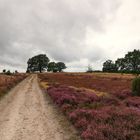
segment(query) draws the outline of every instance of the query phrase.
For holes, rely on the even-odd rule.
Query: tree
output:
[[[54,63],[56,62],[51,62],[48,64],[48,68],[47,71],[50,72],[59,72],[57,71],[62,72],[63,69],[66,69],[66,67],[64,63],[62,62]]]
[[[107,61],[103,63],[103,72],[116,72],[117,71],[117,67],[115,63],[111,60],[107,60]]]
[[[47,71],[50,72],[57,72],[58,71],[57,66],[55,62],[51,62],[48,64],[48,68]]]
[[[6,69],[3,69],[3,73],[6,73]]]
[[[125,56],[125,58],[127,65],[128,68],[127,69],[132,72],[136,73],[140,71],[140,50],[135,50],[131,52],[128,52]]]
[[[118,70],[122,72],[135,73],[140,73],[140,50],[135,50],[131,52],[129,52],[127,53],[124,58],[122,58],[116,59],[118,60],[114,63],[117,65]]]
[[[12,75],[12,74],[9,69],[6,73],[6,75]]]
[[[49,59],[45,54],[42,54],[35,56],[29,59],[27,63],[28,64],[27,71],[28,72],[32,72],[39,71],[40,73],[44,70],[47,69],[48,64],[50,60]]]
[[[123,58],[118,58],[115,62],[115,63],[117,67],[118,71],[123,72],[125,71],[127,67],[126,60]]]
[[[87,71],[88,73],[92,73],[93,71],[92,66],[90,65],[88,65],[88,70]]]
[[[17,72],[19,71],[15,70],[15,74],[19,73]]]
[[[57,63],[56,64],[57,68],[59,72],[62,72],[62,70],[67,68],[65,64],[63,62],[59,62]]]

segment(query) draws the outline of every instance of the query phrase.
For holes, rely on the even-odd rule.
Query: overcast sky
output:
[[[0,70],[5,69],[17,69],[20,71],[26,70],[28,58],[38,54],[43,53],[47,54],[49,58],[53,61],[61,61],[65,62],[68,67],[67,71],[86,71],[88,64],[92,65],[94,69],[102,69],[102,64],[105,60],[110,59],[115,60],[119,57],[123,57],[128,51],[135,49],[140,49],[140,0],[0,0]]]

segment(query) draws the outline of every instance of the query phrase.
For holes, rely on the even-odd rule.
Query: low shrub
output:
[[[95,110],[93,109],[89,110],[85,109],[85,110],[78,109],[69,114],[69,117],[72,122],[76,128],[80,130],[81,137],[85,140],[128,140],[138,140],[139,136],[140,126],[140,114],[137,112],[129,108],[121,108],[121,109],[117,107],[105,107],[107,108],[103,108],[100,110]]]
[[[70,73],[70,74],[64,73],[66,74],[50,74],[40,75],[41,80],[50,83],[50,88],[45,92],[50,95],[53,101],[64,113],[67,117],[78,130],[83,140],[140,140],[140,97],[136,96],[132,96],[131,87],[132,77],[126,76],[112,76],[107,75],[103,74],[103,76],[94,75],[90,74],[82,75],[84,74],[74,74]],[[94,90],[109,93],[105,96],[97,96]],[[92,91],[85,89],[93,89]],[[54,84],[58,82],[60,84]],[[68,86],[74,86],[73,88]]]
[[[132,92],[134,96],[140,96],[140,77],[138,77],[134,79],[132,83]]]
[[[0,75],[0,98],[4,96],[8,91],[18,83],[27,77],[28,76],[23,74],[19,74],[17,75]]]
[[[140,97],[134,96],[136,97],[132,97],[125,99],[127,100],[124,100],[125,105],[128,107],[135,107],[139,109],[140,109]]]
[[[123,100],[127,98],[132,96],[132,94],[131,90],[123,90],[120,92],[114,92],[113,95],[122,100]]]
[[[139,110],[140,104],[140,98],[138,97],[128,97],[130,96],[128,92],[123,92],[121,93],[125,95],[120,96],[120,100],[114,96],[104,97],[99,97],[93,92],[88,91],[86,90],[78,89],[58,84],[57,85],[53,85],[48,88],[47,92],[51,97],[55,104],[59,106],[60,108],[67,116],[74,126],[78,129],[83,140],[139,140],[140,134],[140,108]],[[121,99],[124,99],[122,103]]]

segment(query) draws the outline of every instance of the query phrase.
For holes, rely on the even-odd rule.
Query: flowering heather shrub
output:
[[[73,124],[79,131],[81,135],[82,139],[87,140],[140,140],[140,97],[132,97],[131,88],[131,84],[132,78],[116,78],[105,77],[93,75],[87,75],[67,74],[47,74],[39,77],[44,81],[46,80],[52,85],[47,92],[51,97],[55,104],[59,106],[62,111],[66,114],[69,119]],[[79,89],[73,88],[68,86],[72,86],[80,88],[82,87],[90,89],[96,89],[94,90],[110,93],[112,96],[99,97],[92,92],[83,89]],[[66,87],[62,84],[68,85]],[[55,83],[61,83],[59,84],[53,84]]]
[[[131,84],[133,76],[124,75],[124,76],[118,74],[116,75],[112,74],[108,74],[106,75],[105,73],[95,74],[97,73],[92,74],[88,74],[68,73],[50,73],[46,74],[39,74],[39,78],[40,78],[44,81],[46,81],[52,84],[55,83],[59,83],[63,85],[72,86],[79,88],[85,87],[83,88],[98,90],[96,91],[111,93],[111,95],[114,91],[116,93],[120,93],[124,90],[131,90]],[[113,76],[115,80],[112,79]]]
[[[124,99],[125,99],[132,96],[132,92],[129,90],[123,90],[122,92],[118,92],[116,91],[112,94],[114,95],[118,98],[123,100]]]
[[[123,107],[121,111],[119,108],[115,108],[109,107],[108,108],[104,108],[100,110],[82,110],[78,109],[71,113],[69,115],[70,120],[73,122],[74,126],[78,128],[80,130],[82,138],[86,140],[92,140],[96,139],[101,140],[115,140],[113,139],[120,140],[129,140],[127,139],[134,140],[138,140],[139,136],[140,126],[140,114],[130,109],[124,108]]]
[[[140,97],[132,97],[127,99],[123,102],[127,105],[125,106],[132,107],[136,107],[140,109]]]
[[[95,94],[92,92],[81,89],[78,89],[57,84],[58,85],[52,85],[52,86],[48,88],[47,92],[51,97],[54,103],[59,106],[62,111],[66,114],[69,119],[73,124],[79,131],[81,135],[82,139],[87,140],[139,140],[140,136],[140,112],[139,108],[140,102],[140,98],[138,97],[132,97],[128,94],[127,93],[118,98],[114,96],[106,97],[99,97]],[[119,99],[124,99],[123,102]],[[136,109],[132,107],[136,107],[138,109]]]
[[[99,99],[101,98],[96,95],[90,92],[88,92],[86,93],[85,91],[81,90],[76,91],[74,88],[72,88],[65,86],[59,85],[58,87],[58,84],[56,88],[56,86],[53,86],[49,87],[47,91],[48,93],[52,98],[55,103],[60,106],[64,104],[79,105],[77,104],[86,103],[91,103],[101,100]]]
[[[0,97],[4,96],[7,91],[9,90],[22,80],[28,76],[24,74],[19,74],[17,75],[13,75],[9,76],[5,75],[0,75]]]
[[[73,106],[69,104],[63,104],[61,108],[61,110],[65,113],[66,113],[70,112],[73,108]]]
[[[76,105],[77,103],[75,96],[72,94],[70,93],[74,93],[71,91],[74,91],[70,88],[67,88],[63,86],[61,86],[57,88],[57,87],[52,88],[54,87],[49,87],[47,91],[50,96],[51,96],[53,100],[57,105],[62,106],[63,104],[67,104]]]
[[[121,104],[120,100],[112,96],[108,97],[106,97],[102,98],[102,101],[101,102],[105,104],[103,105],[109,105],[110,106],[115,105],[116,106],[121,105]]]

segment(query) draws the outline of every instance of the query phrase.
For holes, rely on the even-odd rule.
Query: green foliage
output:
[[[115,62],[116,65],[118,69],[119,72],[120,70],[123,74],[123,72],[126,68],[127,67],[126,62],[127,61],[123,58],[118,58]]]
[[[107,60],[107,61],[103,63],[103,71],[106,72],[117,72],[126,73],[130,73],[138,75],[140,74],[140,50],[135,50],[134,48],[134,51],[130,52],[127,53],[124,58],[118,58],[115,62],[115,63],[111,60]]]
[[[111,60],[107,60],[107,61],[103,63],[103,72],[116,72],[117,71],[117,67],[115,63]]]
[[[19,73],[17,72],[19,71],[15,70],[15,74]]]
[[[26,73],[30,73],[30,71],[27,67]]]
[[[140,50],[135,50],[131,52],[129,52],[127,53],[124,58],[121,58],[117,59],[115,63],[119,71],[122,72],[127,73],[140,74]]]
[[[132,91],[133,95],[138,96],[140,96],[140,77],[138,77],[134,79],[132,83]]]
[[[62,62],[57,62],[59,63],[56,63],[58,71],[61,72],[62,72],[63,69],[66,69],[66,65]]]
[[[66,67],[64,63],[62,62],[54,63],[56,62],[51,62],[48,64],[48,68],[47,71],[50,72],[59,72],[57,71],[62,72],[63,69],[66,69]]]
[[[36,56],[35,56],[29,59],[27,63],[28,65],[27,72],[32,72],[39,71],[40,73],[44,70],[47,69],[48,64],[50,60],[49,59],[45,54],[41,54]]]
[[[57,72],[57,66],[55,62],[51,62],[48,64],[48,68],[47,71],[50,72]]]
[[[6,69],[3,69],[3,73],[6,73]]]
[[[50,62],[49,58],[44,54],[40,54],[40,55],[35,56],[29,59],[27,63],[28,65],[26,73],[28,73],[38,71],[41,73],[43,71],[47,69],[48,72],[62,72],[63,69],[66,69],[66,67],[64,63],[62,62],[54,63],[56,62]]]
[[[12,75],[12,74],[9,69],[6,73],[6,75]]]

